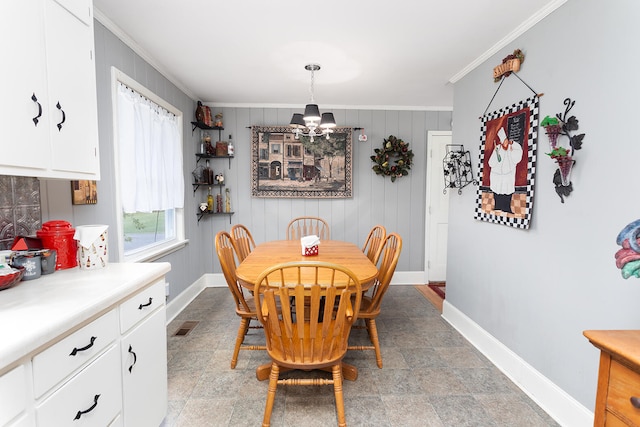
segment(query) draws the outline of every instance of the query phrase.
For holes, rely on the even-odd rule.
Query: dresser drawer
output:
[[[130,298],[120,305],[120,332],[124,333],[157,309],[165,304],[165,292],[164,279],[160,279],[152,285]]]
[[[607,412],[613,413],[619,418],[633,422],[636,425],[640,425],[640,409],[636,408],[631,404],[630,399],[633,396],[640,397],[640,373],[637,372],[621,364],[615,360],[611,360],[610,373],[606,404]],[[607,413],[607,421],[611,417]]]
[[[0,376],[0,426],[6,425],[9,421],[13,419],[19,414],[26,410],[28,394],[27,387],[28,381],[26,365],[21,365]]]
[[[35,397],[39,398],[50,389],[83,365],[95,357],[119,337],[117,311],[112,310],[37,355],[33,359],[33,373]]]
[[[89,426],[107,426],[120,414],[122,406],[120,366],[118,346],[114,344],[111,348],[86,367],[36,407],[36,415],[38,427]]]

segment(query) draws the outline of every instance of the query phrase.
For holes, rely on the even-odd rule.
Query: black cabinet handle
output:
[[[42,107],[37,98],[35,94],[36,93],[33,93],[31,99],[34,102],[38,105],[38,115],[32,119],[36,127],[38,125],[39,119],[42,115]]]
[[[59,130],[59,132],[62,128],[63,123],[66,121],[66,115],[59,102],[56,104],[56,108],[60,110],[62,114],[62,120],[61,122],[57,124],[57,126]]]
[[[83,411],[78,411],[74,419],[74,421],[80,419],[82,415],[92,411],[97,406],[100,395],[95,395],[94,398],[94,404],[90,407],[87,409]]]
[[[79,352],[84,351],[92,347],[97,337],[93,336],[92,336],[90,340],[90,343],[84,347],[80,348],[74,348],[70,354],[70,356],[74,356]]]
[[[140,310],[141,310],[145,307],[147,307],[151,305],[152,303],[152,299],[150,296],[149,299],[148,303],[144,304],[140,304],[138,308]]]
[[[630,399],[631,404],[635,407],[635,408],[640,409],[640,398],[638,397],[632,396]]]
[[[137,357],[136,353],[132,350],[132,346],[130,344],[128,351],[131,355],[132,354],[134,359],[133,362],[128,369],[131,374],[133,367],[136,363],[137,361]]]

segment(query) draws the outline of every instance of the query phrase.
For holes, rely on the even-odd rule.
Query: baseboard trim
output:
[[[465,315],[445,299],[443,303],[442,317],[458,331],[512,381],[520,388],[559,424],[563,426],[587,426],[593,424],[594,414],[560,388]]]

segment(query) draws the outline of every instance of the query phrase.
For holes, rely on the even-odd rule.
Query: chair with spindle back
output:
[[[316,235],[322,240],[330,240],[330,229],[328,224],[324,219],[317,217],[304,216],[302,217],[298,217],[291,220],[287,227],[287,240],[298,240],[302,237],[310,235]]]
[[[368,235],[364,245],[362,249],[363,253],[370,259],[372,263],[377,264],[386,236],[386,230],[384,226],[380,225],[375,225],[370,231]]]
[[[243,346],[244,339],[250,327],[250,321],[257,320],[256,308],[254,298],[249,295],[245,296],[241,285],[239,284],[235,273],[236,269],[236,257],[231,235],[224,231],[220,231],[216,236],[215,240],[216,250],[222,270],[228,286],[233,296],[236,307],[235,311],[240,318],[240,324],[237,333],[236,340],[231,362],[231,368],[235,369],[240,350],[265,350],[267,346]]]
[[[237,261],[242,262],[255,247],[256,245],[251,233],[250,232],[247,227],[241,224],[236,224],[231,227],[230,233],[232,237],[232,242],[239,260]]]
[[[377,366],[381,369],[383,365],[377,329],[375,320],[380,313],[382,300],[391,282],[402,248],[402,238],[396,233],[391,233],[385,238],[379,262],[379,273],[373,285],[362,299],[361,309],[358,315],[359,320],[363,318],[372,346],[349,346],[349,350],[374,350],[375,352]]]
[[[264,327],[268,353],[272,361],[271,366],[267,398],[262,426],[269,426],[277,387],[281,385],[333,385],[339,426],[346,426],[343,393],[342,359],[346,353],[350,331],[359,311],[362,295],[360,282],[350,269],[336,264],[315,261],[297,261],[275,265],[267,269],[258,277],[254,291],[258,308],[258,318]],[[319,369],[331,371],[332,379],[314,378],[299,378],[279,379],[279,373],[294,369],[305,371]],[[296,305],[297,313],[292,315],[292,305]]]

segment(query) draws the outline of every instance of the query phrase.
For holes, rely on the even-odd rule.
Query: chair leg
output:
[[[240,348],[244,340],[244,336],[246,335],[249,325],[250,320],[243,317],[241,319],[237,335],[236,340],[234,351],[231,362],[231,369],[235,369],[237,362],[238,357]]]
[[[267,398],[263,420],[262,427],[270,427],[270,420],[274,404],[279,374],[279,367],[274,363],[272,363],[271,371],[269,379],[268,391]]]
[[[336,407],[338,422],[338,427],[346,427],[346,423],[344,403],[343,392],[342,373],[342,369],[340,364],[332,366],[332,371],[334,391],[336,403]]]
[[[370,339],[374,347],[376,359],[377,366],[381,369],[383,366],[379,341],[378,338],[377,327],[374,319],[366,319],[367,329],[368,330]]]

